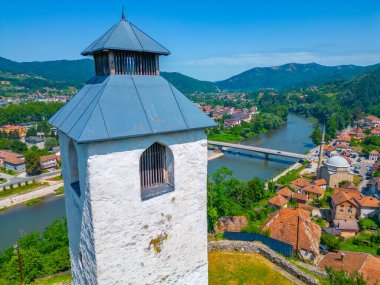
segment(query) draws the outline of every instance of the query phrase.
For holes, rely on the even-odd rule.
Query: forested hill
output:
[[[231,90],[256,90],[265,88],[284,89],[288,89],[312,86],[319,86],[336,80],[351,79],[366,72],[372,71],[380,67],[380,64],[363,67],[353,65],[325,66],[314,63],[304,64],[290,63],[283,65],[274,67],[254,68],[232,77],[226,80],[216,82],[219,87]]]
[[[206,93],[213,92],[217,91],[217,87],[214,83],[207,81],[203,81],[192,78],[177,72],[161,72],[161,75],[178,89],[182,92],[186,94],[196,92],[202,92]]]
[[[70,81],[83,84],[94,75],[94,65],[93,60],[89,59],[75,60],[63,60],[39,62],[16,62],[0,57],[0,71],[8,71],[14,73],[33,74],[52,81]],[[217,88],[215,84],[211,82],[198,80],[176,72],[161,72],[161,75],[171,83],[183,93],[204,92],[213,92],[217,90]]]
[[[89,59],[73,60],[58,60],[54,61],[34,62],[17,62],[13,61],[0,57],[0,70],[5,71],[9,71],[15,73],[27,73],[37,75],[49,80],[58,81],[68,81],[81,82],[83,83],[93,76],[94,72],[93,61]]]

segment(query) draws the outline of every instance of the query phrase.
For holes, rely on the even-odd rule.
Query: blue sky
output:
[[[326,65],[349,64],[368,65],[380,62],[380,1],[372,0],[329,0],[289,1],[195,0],[190,1],[160,0],[149,0],[145,1],[125,0],[92,1],[82,0],[73,1],[29,0],[0,0],[0,56],[19,61],[40,61],[60,59],[79,59],[81,51],[94,40],[121,18],[121,5],[125,5],[126,18],[143,30],[169,49],[173,54],[161,59],[161,71],[177,71],[196,78],[206,80],[221,80],[256,66],[272,66],[292,62],[315,62]]]

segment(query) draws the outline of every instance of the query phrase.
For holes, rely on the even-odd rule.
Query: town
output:
[[[380,45],[373,32],[379,5],[368,1],[357,3],[273,3],[244,1],[230,5],[205,0],[201,3],[181,1],[153,3],[131,2],[126,9],[118,3],[81,3],[69,1],[63,5],[22,1],[0,3],[2,42],[0,48],[0,285],[31,284],[71,285],[144,284],[240,284],[375,285],[380,283],[380,66],[376,52]]]

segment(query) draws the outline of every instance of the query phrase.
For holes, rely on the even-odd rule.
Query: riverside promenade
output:
[[[59,187],[63,186],[63,182],[58,182],[58,183],[44,187],[38,188],[29,192],[22,194],[17,194],[7,197],[4,198],[0,200],[0,209],[1,209],[14,206],[19,204],[24,203],[32,199],[39,198],[53,194]]]

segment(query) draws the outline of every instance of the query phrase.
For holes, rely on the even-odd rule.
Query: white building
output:
[[[159,75],[158,63],[159,55],[168,55],[169,51],[126,20],[123,15],[122,20],[86,49],[82,55],[94,55],[96,75],[58,112],[49,121],[59,132],[62,167],[64,179],[67,218],[68,222],[73,280],[73,284],[208,284],[206,200],[207,158],[207,141],[204,128],[216,126],[214,122],[202,112],[172,85]]]

